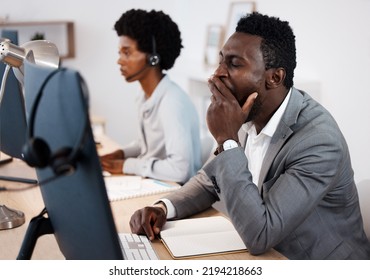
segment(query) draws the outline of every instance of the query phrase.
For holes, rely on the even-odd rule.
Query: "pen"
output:
[[[153,180],[154,183],[164,186],[169,187],[173,187],[173,186],[167,183],[157,180]]]

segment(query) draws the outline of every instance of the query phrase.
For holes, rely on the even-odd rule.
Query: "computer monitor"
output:
[[[22,158],[22,148],[25,141],[27,125],[26,120],[25,105],[24,98],[21,86],[11,68],[4,63],[0,61],[0,82],[1,86],[0,101],[0,166],[11,162],[15,158]],[[9,208],[3,205],[0,205],[0,229],[10,229],[22,225],[26,220],[23,212]],[[17,177],[5,175],[2,173],[0,168],[0,180],[21,182],[32,184],[38,183],[35,177]],[[14,44],[18,45],[18,32],[15,30],[2,30],[0,36],[2,38],[8,39]]]
[[[40,189],[47,213],[47,219],[50,223],[57,242],[62,253],[66,259],[123,259],[116,228],[106,190],[101,167],[90,123],[86,99],[86,87],[82,79],[77,71],[70,69],[61,70],[57,73],[50,76],[52,70],[25,61],[25,91],[27,96],[37,97],[46,77],[50,78],[43,91],[34,120],[34,137],[41,137],[49,146],[52,152],[67,146],[72,148],[79,147],[79,156],[76,161],[76,169],[71,175],[61,175],[47,184],[41,183],[56,176],[52,167],[48,166],[44,168],[36,167],[37,176],[40,182]],[[21,250],[26,246],[28,240],[32,239],[32,230],[28,230],[18,258],[22,259],[28,253]],[[85,131],[81,137],[81,131]],[[81,143],[78,139],[84,139]]]
[[[22,148],[24,144],[27,126],[26,121],[25,104],[22,89],[12,70],[9,71],[6,80],[1,79],[3,78],[6,67],[5,63],[0,62],[0,78],[1,84],[5,87],[3,96],[1,97],[0,110],[0,145],[1,151],[10,156],[16,158],[21,158]],[[9,39],[14,44],[18,45],[18,34],[16,30],[2,30],[1,37]]]

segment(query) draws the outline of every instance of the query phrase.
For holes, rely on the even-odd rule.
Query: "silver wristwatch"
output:
[[[236,141],[231,139],[227,139],[223,144],[218,146],[215,152],[215,155],[217,155],[223,151],[229,150],[237,147],[241,145]]]
[[[223,148],[224,151],[238,147],[239,145],[235,140],[229,139],[227,140],[222,144]]]

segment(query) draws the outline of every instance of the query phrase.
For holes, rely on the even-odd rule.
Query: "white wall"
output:
[[[177,22],[182,33],[184,49],[174,68],[169,74],[187,90],[189,77],[198,72],[203,79],[203,68],[202,64],[207,24],[226,24],[230,0],[108,0],[104,1],[72,0],[55,1],[49,0],[35,0],[31,1],[17,0],[10,1],[0,0],[1,5],[0,18],[8,15],[10,21],[71,20],[75,22],[76,45],[76,58],[65,60],[62,64],[79,70],[86,80],[90,90],[90,106],[92,113],[105,117],[107,122],[107,134],[123,145],[136,137],[136,116],[132,93],[138,89],[138,84],[127,84],[120,75],[117,64],[117,38],[113,28],[114,23],[125,10],[135,8],[162,10],[167,13]],[[323,105],[327,107],[337,120],[346,138],[351,151],[356,180],[370,178],[370,172],[368,162],[370,158],[370,109],[370,93],[367,85],[369,77],[370,55],[370,0],[312,0],[308,1],[286,0],[257,0],[257,9],[261,12],[277,16],[290,22],[295,32],[297,43],[297,55],[296,84],[320,89],[319,98]]]

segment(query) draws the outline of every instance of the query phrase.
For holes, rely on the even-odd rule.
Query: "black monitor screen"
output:
[[[62,175],[49,183],[40,185],[43,200],[59,247],[66,259],[123,259],[120,247],[118,237],[105,186],[102,171],[93,136],[88,115],[86,96],[86,88],[78,72],[70,69],[65,69],[52,76],[45,87],[37,109],[34,125],[34,137],[42,138],[49,146],[52,153],[64,147],[70,147],[74,149],[76,145],[80,147],[79,157],[76,162],[76,170],[70,175]],[[25,91],[27,96],[36,97],[44,80],[53,70],[41,67],[25,61]],[[50,165],[44,168],[36,167],[37,175],[40,183],[55,176],[54,168]],[[80,135],[84,135],[82,145],[79,144]]]

